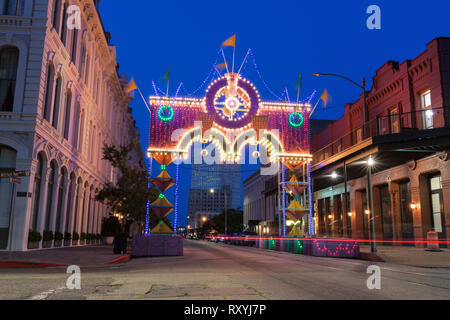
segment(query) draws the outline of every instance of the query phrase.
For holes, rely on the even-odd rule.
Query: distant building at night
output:
[[[376,240],[387,241],[410,241],[426,239],[429,231],[436,231],[440,239],[449,239],[450,232],[450,38],[437,38],[428,43],[426,50],[414,59],[401,62],[389,61],[376,71],[372,87],[367,94],[368,122],[365,122],[365,111],[362,97],[357,101],[345,106],[345,115],[312,138],[313,160],[312,169],[315,205],[316,230],[319,236],[347,237],[368,239],[370,235],[367,166],[368,158],[372,157],[374,161],[372,181],[374,219]],[[347,207],[344,180],[344,167],[347,172],[347,197],[349,204]],[[337,178],[333,179],[331,174],[334,170]]]
[[[108,161],[101,160],[103,143],[123,145],[138,137],[129,106],[130,99],[122,90],[127,79],[118,77],[115,47],[110,44],[110,35],[104,30],[98,11],[98,1],[88,0],[71,1],[51,0],[0,0],[0,173],[7,174],[13,171],[24,171],[30,175],[21,178],[21,183],[14,186],[8,178],[0,178],[0,250],[10,248],[16,251],[27,251],[29,231],[34,230],[42,234],[47,231],[75,234],[100,234],[102,218],[109,215],[110,209],[93,198],[103,183],[116,181],[118,172],[112,169]],[[67,23],[69,5],[78,5],[81,12],[81,29],[70,29]],[[143,165],[142,152],[136,152],[135,159],[138,165]],[[45,246],[56,246],[62,243],[50,241]],[[12,226],[14,231],[9,242]],[[77,245],[84,242],[72,241]]]

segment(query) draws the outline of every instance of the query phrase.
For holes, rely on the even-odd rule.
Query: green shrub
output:
[[[80,235],[76,232],[74,232],[72,238],[74,241],[78,241],[80,239]]]
[[[96,237],[97,240],[101,240],[102,238],[101,234],[97,234]]]
[[[55,241],[59,241],[63,240],[63,234],[60,232],[55,232],[54,239]]]
[[[53,231],[45,230],[43,233],[43,241],[52,241],[54,239],[54,235]]]
[[[64,235],[64,240],[71,240],[72,237],[70,232],[65,232]]]
[[[42,240],[42,237],[40,233],[36,231],[32,230],[29,231],[28,240],[30,242],[38,242]]]
[[[81,241],[86,240],[86,233],[82,232],[80,238]]]

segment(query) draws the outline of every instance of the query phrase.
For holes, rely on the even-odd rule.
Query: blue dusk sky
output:
[[[295,84],[300,73],[303,79],[301,93],[303,99],[318,91],[311,103],[316,103],[325,87],[333,98],[326,109],[319,108],[313,118],[336,119],[342,116],[344,105],[359,98],[360,89],[339,78],[313,77],[311,73],[318,72],[343,74],[360,83],[362,77],[366,77],[370,88],[375,71],[388,60],[404,61],[415,57],[426,49],[426,44],[435,37],[450,36],[450,25],[447,20],[450,13],[450,1],[444,0],[419,1],[415,0],[375,1],[355,0],[341,1],[329,0],[319,1],[287,0],[270,1],[266,0],[232,0],[224,1],[202,0],[166,0],[162,1],[132,0],[103,0],[99,6],[105,29],[112,34],[112,44],[117,47],[117,57],[121,73],[134,78],[145,97],[154,94],[152,80],[164,91],[166,86],[162,78],[170,65],[171,72],[171,87],[170,94],[174,95],[179,83],[184,83],[178,95],[203,96],[207,85],[212,78],[208,77],[215,62],[222,62],[219,52],[221,42],[236,33],[236,64],[240,65],[249,47],[252,53],[244,68],[243,76],[253,82],[260,92],[263,100],[278,100],[287,87],[291,99],[296,99]],[[148,146],[149,114],[137,93],[132,103],[133,115],[140,130],[143,150]],[[187,209],[187,196],[191,181],[190,166],[180,166],[179,205],[179,225],[185,225]],[[369,30],[365,24],[369,16],[365,10],[371,5],[378,5],[381,9],[381,30]],[[242,172],[243,180],[256,170],[256,166],[244,165]],[[232,49],[226,48],[227,57],[231,57]],[[169,168],[169,174],[175,175],[174,168]]]

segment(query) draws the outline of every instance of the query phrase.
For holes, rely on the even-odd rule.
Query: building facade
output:
[[[279,230],[278,211],[278,175],[260,175],[260,169],[244,181],[244,221],[243,223],[245,228],[262,236],[265,235],[269,235],[278,234]]]
[[[389,61],[376,71],[372,87],[367,94],[367,110],[363,98],[346,106],[345,115],[312,138],[313,157],[312,170],[314,190],[316,231],[319,236],[344,237],[370,239],[370,215],[374,216],[375,239],[391,244],[423,246],[429,231],[436,231],[441,240],[447,239],[450,233],[450,38],[436,38],[427,44],[427,50],[414,59],[401,62]],[[368,180],[369,172],[368,161],[370,157],[375,163],[370,167],[372,180],[370,186]],[[369,188],[372,192],[373,212],[370,213]]]
[[[109,208],[95,200],[95,192],[107,181],[115,182],[118,174],[102,156],[103,143],[119,145],[127,144],[138,136],[129,107],[130,99],[122,89],[127,80],[118,76],[115,49],[110,43],[110,35],[104,31],[98,9],[99,1],[87,0],[0,0],[0,116],[0,171],[5,175],[15,171],[24,171],[28,175],[21,178],[20,184],[12,184],[9,178],[2,178],[0,184],[0,249],[27,250],[28,237],[30,229],[41,234],[46,231],[76,234],[100,234],[102,217],[109,216]],[[76,17],[79,12],[81,25],[69,23],[70,17]]]

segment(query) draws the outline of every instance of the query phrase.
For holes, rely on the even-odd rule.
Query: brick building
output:
[[[0,180],[0,249],[27,250],[29,229],[43,234],[43,230],[65,233],[100,233],[101,218],[109,215],[109,208],[94,199],[96,191],[107,181],[116,181],[118,173],[102,157],[101,150],[103,143],[123,145],[138,137],[129,106],[130,99],[122,89],[127,80],[118,76],[115,47],[110,44],[110,35],[104,30],[98,10],[99,0],[0,0],[0,172],[25,171],[30,175],[21,178],[21,183],[14,186],[7,177]],[[70,28],[67,23],[70,5],[76,5],[80,12],[81,28]],[[138,165],[143,165],[143,152],[136,152],[135,159]]]
[[[320,235],[369,239],[368,168],[367,162],[370,156],[376,162],[372,169],[373,211],[376,239],[388,241],[412,241],[423,240],[431,229],[437,231],[440,239],[449,238],[450,231],[450,38],[437,38],[428,43],[426,50],[414,59],[401,62],[389,61],[376,71],[371,90],[367,93],[368,119],[365,123],[363,96],[357,101],[345,106],[345,114],[312,139],[313,160],[312,169],[314,189],[316,232]],[[345,194],[345,176],[347,180],[348,206]]]

